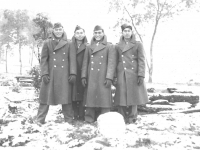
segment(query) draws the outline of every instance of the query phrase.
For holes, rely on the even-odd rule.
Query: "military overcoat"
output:
[[[113,45],[107,42],[107,39],[105,35],[103,41],[98,44],[96,42],[94,38],[92,39],[91,44],[87,47],[85,51],[82,69],[82,78],[86,78],[87,80],[86,98],[85,105],[87,107],[103,107],[107,108],[111,107],[111,88],[109,87],[107,88],[104,83],[106,79],[114,80],[113,79],[116,66],[116,52],[113,48]]]
[[[115,45],[115,48],[117,52],[117,66],[116,70],[117,78],[117,82],[116,91],[114,99],[114,104],[117,106],[125,106],[138,105],[147,103],[148,99],[145,83],[139,86],[138,83],[138,76],[145,77],[145,55],[144,51],[143,46],[140,42],[136,41],[134,36],[133,35],[130,41],[130,42],[125,43],[123,36],[122,36],[119,43]]]
[[[78,48],[75,37],[72,37],[72,46],[71,46],[74,52],[75,50],[76,54],[77,68],[77,73],[76,82],[73,86],[72,96],[72,100],[75,101],[83,101],[84,95],[84,88],[81,81],[81,73],[83,61],[84,54],[87,44],[87,40],[86,36],[83,40],[83,43]]]
[[[76,52],[71,49],[69,41],[67,39],[66,33],[64,33],[62,38],[58,42],[56,39],[53,33],[50,37],[50,38],[45,41],[42,49],[41,58],[41,76],[45,75],[49,75],[50,79],[50,83],[46,84],[42,82],[40,91],[39,102],[43,104],[53,105],[62,104],[67,104],[71,103],[71,85],[68,81],[69,75],[73,74],[76,75]]]

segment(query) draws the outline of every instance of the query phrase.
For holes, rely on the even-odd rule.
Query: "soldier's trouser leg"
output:
[[[125,106],[118,106],[118,113],[120,113],[123,117],[126,124],[127,121],[127,107]]]
[[[85,107],[83,106],[83,102],[81,100],[79,103],[79,118],[80,120],[84,120],[85,112]]]
[[[74,113],[74,119],[78,119],[79,114],[79,110],[78,106],[79,108],[78,103],[77,101],[73,101],[72,104],[73,109]]]
[[[49,105],[45,104],[41,104],[40,102],[37,115],[37,121],[43,124],[44,122],[45,124],[45,119],[49,109]]]
[[[73,105],[74,115],[74,119],[84,120],[85,109],[83,105],[83,102],[81,101],[75,101],[71,104]]]
[[[135,122],[137,118],[137,113],[138,115],[137,110],[137,105],[128,106],[131,108],[129,108],[130,110],[129,109],[128,119],[128,123],[134,123]]]
[[[95,107],[86,107],[85,117],[85,121],[91,123],[95,121]]]
[[[99,116],[100,115],[105,113],[110,112],[110,108],[101,107],[99,110],[101,111],[97,111],[95,115],[95,119],[96,121]]]
[[[73,111],[72,104],[62,104],[62,114],[63,112],[65,122],[72,123],[74,114],[73,115]]]
[[[109,112],[110,112],[110,108],[101,108],[101,114],[103,114]]]

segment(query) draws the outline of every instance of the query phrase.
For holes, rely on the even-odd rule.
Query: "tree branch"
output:
[[[124,6],[125,11],[126,11],[130,18],[133,26],[135,30],[141,41],[143,44],[143,42],[142,38],[137,29],[135,25],[132,17],[126,7]]]
[[[165,14],[161,14],[160,17],[161,18],[162,17],[163,18],[169,14],[171,11],[172,13],[172,11],[174,8],[184,2],[182,1],[178,3],[177,3],[170,8]],[[166,5],[166,0],[165,3]]]

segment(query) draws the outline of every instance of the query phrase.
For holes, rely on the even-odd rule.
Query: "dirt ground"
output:
[[[64,122],[61,112],[61,106],[51,106],[46,119],[46,124],[42,126],[39,126],[33,122],[36,115],[38,106],[37,99],[32,88],[23,88],[20,93],[12,92],[9,87],[0,86],[0,149],[13,149],[24,150],[22,149],[55,150],[80,149],[95,150],[138,149],[145,150],[143,149],[161,150],[165,149],[170,150],[178,149],[183,150],[200,149],[200,125],[199,120],[200,116],[200,112],[190,113],[174,113],[158,114],[160,113],[151,114],[139,113],[137,123],[126,125],[126,131],[125,135],[116,139],[108,139],[99,134],[97,126],[97,123],[89,124],[80,121],[76,121],[73,125]],[[195,94],[199,94],[200,87],[196,86],[178,85],[154,84],[147,84],[147,88],[153,87],[158,90],[158,91],[167,87],[175,87],[188,90],[192,90]],[[188,109],[191,105],[187,103],[182,104],[173,109]],[[194,107],[200,109],[200,105],[198,104]]]

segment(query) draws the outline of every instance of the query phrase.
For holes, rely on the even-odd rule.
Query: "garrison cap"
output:
[[[85,33],[85,30],[83,28],[78,25],[77,25],[74,32],[77,32],[75,31],[82,29]]]
[[[102,27],[98,25],[97,24],[94,28],[94,31],[102,30],[104,33],[104,31]]]
[[[123,24],[121,27],[123,33],[123,30],[126,28],[128,28],[132,30],[132,26],[127,24]]]
[[[61,23],[58,22],[54,24],[53,28],[58,28],[63,27],[61,24]]]

